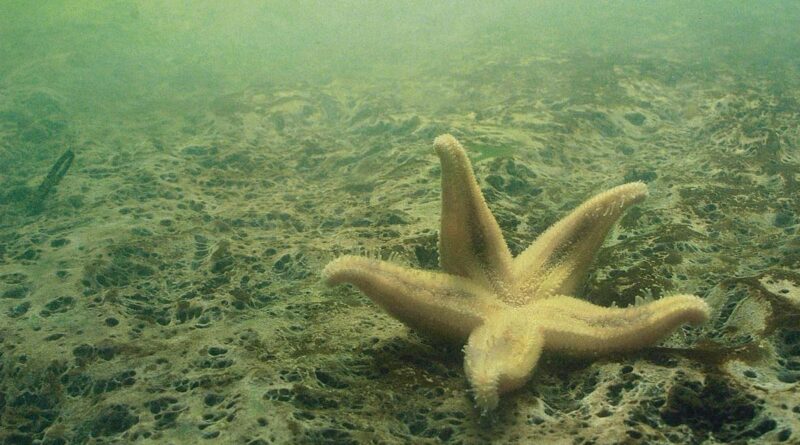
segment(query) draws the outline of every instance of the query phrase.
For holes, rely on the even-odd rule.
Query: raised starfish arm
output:
[[[553,295],[570,295],[576,292],[586,276],[589,266],[611,228],[628,207],[643,200],[647,195],[647,186],[641,182],[634,182],[618,186],[599,194],[588,200],[540,235],[529,247],[514,260],[513,271],[518,288],[515,293],[517,297],[527,300],[512,303],[523,304],[533,299],[546,298]]]
[[[482,323],[482,314],[490,312],[493,305],[490,295],[468,280],[458,277],[440,273],[416,270],[369,258],[352,256],[343,256],[329,263],[323,271],[322,277],[329,286],[344,283],[351,283],[395,318],[412,328],[428,333],[455,340],[464,341],[472,330]]]
[[[434,147],[440,159],[442,167],[442,206],[439,256],[442,269],[448,273],[472,279],[489,288],[501,293],[507,293],[503,283],[510,283],[512,258],[498,224],[486,203],[473,173],[472,167],[463,147],[453,136],[446,134],[435,138]]]
[[[531,310],[548,314],[548,318],[531,321],[542,328],[547,348],[582,354],[599,354],[612,352],[633,350],[654,344],[664,338],[681,325],[687,323],[695,325],[708,321],[710,314],[710,309],[706,302],[694,295],[676,295],[665,297],[645,305],[622,308],[610,308],[598,306],[572,297],[558,295],[548,299],[539,301],[531,305]]]

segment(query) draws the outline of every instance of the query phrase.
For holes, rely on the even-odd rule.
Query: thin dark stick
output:
[[[30,213],[35,214],[40,213],[43,209],[44,200],[52,191],[68,171],[74,159],[74,152],[69,148],[56,162],[51,169],[48,174],[37,189],[32,195],[29,204]]]

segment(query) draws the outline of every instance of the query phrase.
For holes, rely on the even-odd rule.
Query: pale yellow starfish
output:
[[[579,354],[599,354],[637,349],[657,342],[683,323],[700,324],[709,318],[709,308],[702,299],[691,295],[673,295],[644,305],[624,308],[601,307],[572,297],[586,276],[588,268],[609,230],[627,207],[644,199],[647,194],[646,184],[638,182],[618,186],[593,197],[539,236],[535,242],[516,258],[512,258],[498,225],[484,200],[463,147],[450,134],[437,137],[433,144],[442,164],[442,210],[439,253],[443,273],[415,270],[365,257],[347,256],[336,259],[326,266],[322,276],[328,284],[352,283],[391,315],[412,328],[435,336],[466,343],[464,366],[478,406],[485,412],[496,407],[500,394],[518,388],[528,380],[544,348]]]

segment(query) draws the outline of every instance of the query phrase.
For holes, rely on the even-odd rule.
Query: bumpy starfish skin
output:
[[[618,186],[589,199],[539,236],[533,244],[516,258],[512,258],[498,225],[485,202],[463,147],[450,134],[437,137],[433,144],[442,164],[442,212],[440,236],[440,262],[444,273],[416,270],[365,257],[345,256],[330,262],[322,273],[327,284],[351,283],[394,317],[416,330],[466,344],[464,367],[478,406],[485,412],[496,407],[501,394],[522,386],[530,377],[543,349],[595,355],[637,349],[656,343],[684,323],[699,324],[708,320],[709,308],[702,299],[691,295],[673,295],[644,305],[625,308],[606,308],[572,297],[584,280],[591,262],[610,229],[626,209],[647,196],[645,183],[635,182]]]

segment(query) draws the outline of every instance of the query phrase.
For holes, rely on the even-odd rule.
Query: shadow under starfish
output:
[[[436,337],[466,344],[464,367],[478,406],[483,412],[495,409],[501,394],[522,386],[531,376],[543,349],[594,355],[638,349],[656,343],[684,323],[699,324],[708,320],[710,307],[701,299],[692,295],[673,295],[644,305],[624,308],[601,307],[573,297],[586,276],[590,265],[610,229],[628,207],[643,200],[647,195],[646,184],[639,182],[624,184],[601,193],[585,202],[538,237],[532,245],[513,259],[498,225],[485,202],[464,149],[451,134],[436,137],[434,146],[442,164],[442,209],[439,252],[442,273],[412,269],[365,257],[345,256],[328,263],[322,274],[327,284],[352,283],[391,315],[412,328]]]

